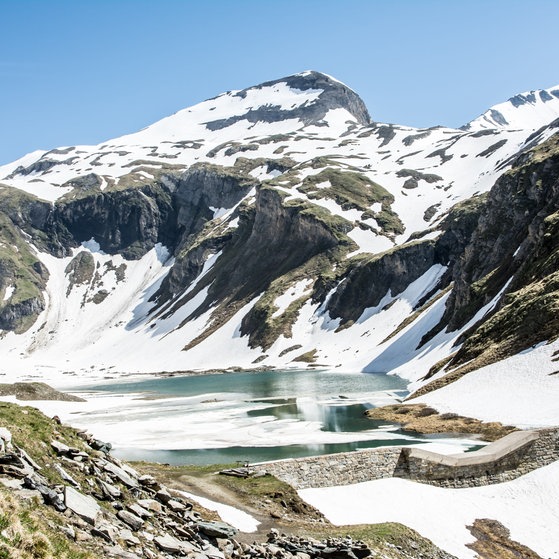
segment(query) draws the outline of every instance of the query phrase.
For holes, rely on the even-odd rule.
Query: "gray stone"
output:
[[[151,487],[159,485],[157,481],[153,476],[149,475],[143,475],[137,479],[141,485]]]
[[[153,513],[159,514],[163,512],[162,506],[159,502],[153,499],[142,499],[138,500],[138,504],[143,508]]]
[[[166,534],[162,536],[160,535],[155,537],[154,540],[155,543],[159,549],[165,552],[176,554],[180,553],[184,549],[182,543],[180,541],[169,534]]]
[[[234,537],[237,533],[237,529],[230,525],[226,523],[222,522],[206,521],[207,522],[198,522],[197,525],[199,531],[211,537],[222,538],[229,538]]]
[[[125,510],[121,510],[117,513],[117,517],[122,521],[129,526],[135,531],[139,530],[145,522],[141,518],[130,512]]]
[[[119,537],[126,543],[130,545],[138,545],[140,544],[140,540],[128,529],[122,529],[119,533]]]
[[[11,432],[5,427],[0,427],[0,451],[5,452],[11,450],[12,446],[11,447],[12,436]]]
[[[105,556],[111,557],[115,557],[118,559],[142,559],[136,554],[128,551],[117,545],[109,547],[106,545],[103,549]]]
[[[101,509],[95,500],[91,497],[83,494],[70,486],[66,486],[64,492],[64,503],[68,509],[72,510],[78,516],[90,524],[94,525]]]
[[[109,543],[114,543],[114,539],[116,534],[115,528],[111,525],[107,523],[102,524],[98,525],[91,531],[92,535],[102,538]]]
[[[104,469],[115,477],[121,482],[125,485],[131,488],[138,487],[138,482],[128,474],[125,470],[114,464],[107,462],[103,465]]]
[[[128,510],[130,511],[141,518],[148,518],[153,516],[152,513],[145,509],[143,507],[136,503],[135,503],[128,506]]]
[[[156,494],[156,499],[164,504],[167,504],[172,498],[170,494],[165,488],[161,488]]]
[[[120,497],[122,493],[120,489],[113,485],[103,481],[99,479],[99,484],[101,488],[103,493],[106,497],[111,499],[115,499]]]
[[[209,544],[205,546],[204,547],[203,551],[206,556],[212,559],[225,559],[225,556],[223,552],[216,547],[210,544]]]
[[[17,447],[17,451],[21,458],[23,460],[29,464],[35,471],[41,471],[41,467],[32,459],[26,451],[21,448]]]
[[[187,507],[182,503],[178,501],[172,499],[168,501],[167,501],[166,505],[174,512],[180,512],[185,511]]]
[[[22,488],[24,483],[22,479],[5,478],[1,477],[0,478],[0,484],[10,489],[20,489]]]
[[[75,487],[79,487],[79,483],[69,474],[59,464],[53,464],[53,469],[60,475],[63,480],[67,482],[72,484]]]
[[[57,454],[65,454],[69,453],[70,449],[70,447],[61,442],[57,440],[54,440],[50,442],[53,449],[54,449]]]

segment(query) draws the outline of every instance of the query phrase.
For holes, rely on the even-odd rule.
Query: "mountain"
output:
[[[559,110],[559,85],[552,88],[526,92],[516,95],[508,100],[493,107],[463,127],[466,130],[480,130],[498,128],[537,128],[545,125],[556,118]]]
[[[317,72],[305,72],[238,91],[228,92],[172,115],[141,131],[94,146],[74,146],[33,153],[0,169],[0,349],[5,367],[15,373],[39,375],[76,372],[85,377],[121,372],[146,372],[243,367],[315,367],[398,372],[424,391],[557,337],[555,273],[559,108],[558,88],[522,94],[494,108],[461,129],[438,127],[422,129],[373,121],[359,95],[335,79]]]

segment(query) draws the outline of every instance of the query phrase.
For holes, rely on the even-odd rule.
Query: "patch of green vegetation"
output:
[[[40,505],[35,499],[29,500],[17,500],[7,489],[0,487],[0,559],[92,559],[99,556],[98,554],[82,550],[78,544],[70,541],[63,535],[60,515],[45,506]]]
[[[437,410],[423,404],[396,404],[369,409],[366,414],[371,420],[386,421],[402,425],[405,430],[424,434],[441,433],[473,434],[479,435],[480,439],[488,441],[495,441],[517,429],[511,426],[506,426],[499,422],[483,422],[477,419],[466,417],[451,413],[439,414]]]
[[[394,198],[387,190],[360,173],[336,169],[329,167],[318,173],[305,178],[298,190],[312,199],[329,198],[334,199],[344,210],[355,209],[367,211],[373,203],[392,203]],[[317,188],[318,184],[329,182],[327,187]]]
[[[0,402],[0,426],[6,427],[12,434],[13,443],[22,448],[43,468],[42,474],[53,484],[64,483],[58,472],[47,466],[49,462],[56,453],[51,449],[50,442],[56,439],[69,446],[84,450],[88,450],[82,439],[78,437],[76,430],[65,425],[61,425],[49,418],[33,407],[23,407],[10,403]],[[73,470],[72,474],[79,482],[80,476],[79,470]]]

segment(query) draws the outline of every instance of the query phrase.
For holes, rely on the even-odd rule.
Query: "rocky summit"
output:
[[[32,153],[0,169],[0,346],[4,363],[12,372],[40,372],[44,366],[84,375],[102,371],[143,372],[269,367],[325,367],[359,371],[394,371],[415,381],[419,390],[432,390],[473,370],[557,337],[557,198],[559,163],[559,88],[523,93],[491,109],[458,130],[441,126],[423,129],[376,122],[355,91],[331,77],[312,70],[221,95],[167,117],[141,131],[94,146],[70,146]]]

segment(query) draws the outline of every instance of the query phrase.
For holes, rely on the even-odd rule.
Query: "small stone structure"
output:
[[[528,431],[516,431],[474,452],[446,455],[428,451],[420,448],[386,447],[343,453],[269,462],[252,465],[257,471],[269,473],[298,489],[325,487],[351,484],[385,478],[397,477],[443,487],[473,487],[512,480],[533,470],[559,460],[559,427]]]

